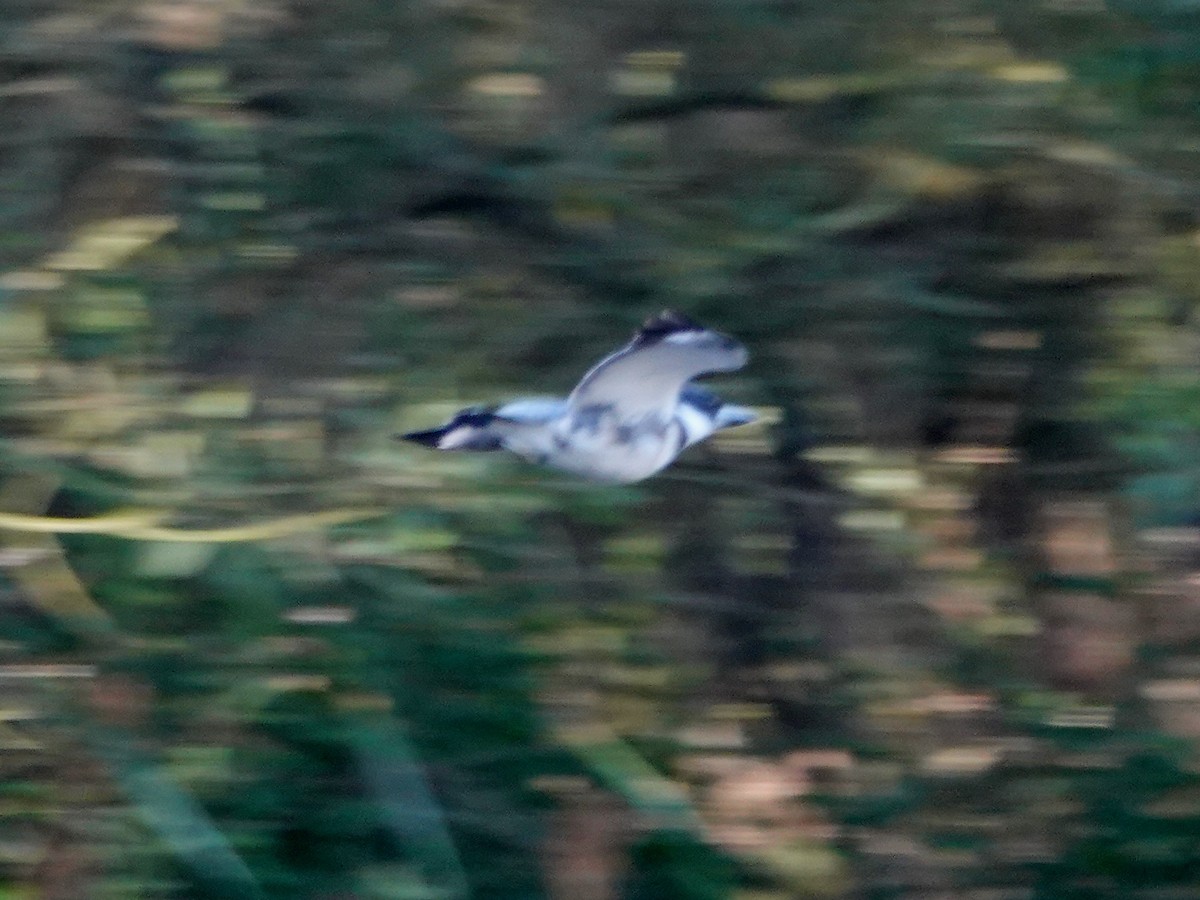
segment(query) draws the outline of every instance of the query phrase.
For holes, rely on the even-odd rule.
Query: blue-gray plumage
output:
[[[642,480],[666,467],[685,449],[721,429],[749,423],[756,417],[748,408],[727,403],[691,380],[704,374],[742,369],[749,357],[745,348],[733,338],[705,328],[677,312],[667,311],[644,322],[628,345],[603,359],[587,372],[568,398],[521,398],[494,408],[472,407],[461,411],[439,428],[403,434],[402,438],[439,450],[507,450],[532,461],[599,481],[626,483]]]

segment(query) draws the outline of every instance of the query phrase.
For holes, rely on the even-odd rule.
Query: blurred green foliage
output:
[[[842,2],[374,0],[6,0],[0,29],[0,898],[644,898],[1193,897],[1197,890],[1200,500],[1196,18],[1188,3]],[[720,391],[763,410],[769,425],[733,433],[647,484],[603,489],[490,456],[435,455],[395,446],[389,435],[470,402],[562,390],[650,311],[674,305],[746,340],[754,361]]]

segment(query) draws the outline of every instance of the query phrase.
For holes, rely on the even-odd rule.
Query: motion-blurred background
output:
[[[1197,898],[1200,890],[1200,6],[1189,0],[396,0],[3,0],[0,32],[0,899],[320,898],[324,900],[940,898]],[[596,487],[495,456],[437,454],[395,443],[394,431],[432,425],[460,404],[568,390],[584,368],[665,306],[745,340],[753,362],[715,387],[764,415],[633,488]]]

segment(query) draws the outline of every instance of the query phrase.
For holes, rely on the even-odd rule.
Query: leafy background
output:
[[[596,898],[1192,898],[1200,888],[1200,518],[1199,9],[1185,0],[848,0],[834,5],[788,0],[408,0],[3,0],[0,32],[0,898]],[[562,390],[650,312],[672,305],[745,340],[754,360],[718,389],[761,410],[765,424],[729,433],[644,485],[597,488],[500,458],[429,454],[390,440],[465,403]]]

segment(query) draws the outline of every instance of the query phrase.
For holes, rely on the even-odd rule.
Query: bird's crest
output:
[[[706,330],[703,326],[678,311],[668,309],[647,319],[634,335],[634,344],[645,345],[656,343],[671,335],[686,332],[702,332]]]

